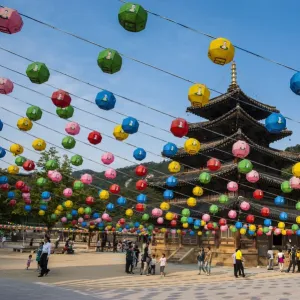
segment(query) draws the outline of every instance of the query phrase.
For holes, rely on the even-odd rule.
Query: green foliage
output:
[[[287,179],[290,179],[292,176],[292,166],[289,167],[284,169],[283,168],[281,172],[283,177]],[[287,147],[285,150],[285,151],[295,153],[300,153],[300,145],[298,144],[295,146]]]

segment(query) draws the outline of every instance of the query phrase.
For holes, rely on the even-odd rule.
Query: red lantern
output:
[[[54,105],[61,108],[65,108],[69,106],[71,102],[71,98],[69,94],[69,93],[66,92],[62,90],[59,90],[53,93],[51,98]]]
[[[181,118],[178,118],[172,121],[170,130],[174,136],[178,137],[182,138],[181,137],[185,136],[188,132],[189,128],[188,124],[186,120]]]
[[[147,182],[144,180],[138,180],[136,183],[136,189],[141,191],[146,189],[147,187]]]
[[[121,218],[119,221],[120,226],[121,225],[124,225],[126,222],[124,218]]]
[[[291,236],[293,233],[294,232],[290,229],[287,229],[286,231],[286,235]]]
[[[254,191],[253,194],[253,198],[257,200],[261,200],[264,196],[264,194],[262,190],[258,189]]]
[[[208,160],[207,163],[207,168],[211,171],[216,171],[220,169],[221,165],[220,161],[219,160],[215,158],[212,158]]]
[[[102,140],[102,136],[101,136],[100,132],[96,131],[93,131],[89,133],[88,138],[89,142],[94,145],[95,145],[99,144]]]
[[[13,199],[9,201],[9,205],[13,207],[14,206],[16,205],[17,201]]]
[[[212,230],[214,227],[212,223],[208,223],[207,225],[207,229],[210,230]]]
[[[10,188],[9,184],[7,183],[0,185],[1,190],[4,191],[8,191]]]
[[[112,184],[109,189],[109,191],[113,194],[119,194],[120,192],[120,186],[116,184]]]
[[[140,203],[139,203],[137,204],[136,205],[136,209],[138,212],[142,212],[146,209],[145,208],[144,204]]]
[[[261,210],[261,215],[264,217],[268,217],[270,214],[270,209],[267,207],[263,207]]]
[[[170,224],[172,227],[176,227],[177,225],[177,221],[173,219],[170,223]]]
[[[4,7],[0,9],[0,32],[6,33],[9,34],[13,34],[18,32],[22,29],[23,25],[23,21],[22,18],[19,13],[15,10],[10,8]]]
[[[147,173],[147,168],[145,166],[141,165],[140,165],[136,167],[135,172],[137,176],[145,176]]]
[[[251,214],[247,215],[246,220],[247,223],[254,223],[255,219],[256,218],[252,215]]]
[[[23,169],[27,171],[31,171],[35,169],[35,164],[32,160],[28,160],[26,161],[25,161],[23,165]]]
[[[95,224],[92,220],[89,225],[92,226],[96,225]]]
[[[72,226],[78,225],[77,224],[77,220],[72,220],[71,222]]]
[[[174,213],[173,216],[173,220],[178,220],[179,217],[178,214]]]
[[[22,193],[29,193],[30,191],[31,190],[29,186],[26,185],[21,189]]]
[[[90,219],[90,215],[86,214],[84,216],[85,221],[86,220]]]
[[[24,201],[26,205],[30,205],[31,203],[31,199],[25,199]]]
[[[263,231],[261,230],[259,230],[256,232],[257,236],[262,236],[263,235]]]
[[[21,190],[25,187],[25,183],[22,181],[17,181],[15,185],[16,189]]]
[[[227,223],[226,219],[222,218],[219,220],[219,225],[222,226],[226,225]]]
[[[89,195],[86,199],[86,204],[89,205],[93,205],[95,201],[94,197],[90,196]]]

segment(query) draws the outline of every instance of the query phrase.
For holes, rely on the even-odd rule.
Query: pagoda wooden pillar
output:
[[[239,231],[238,230],[235,234],[235,248],[239,248],[241,246],[241,242],[240,239],[241,241],[241,236]]]

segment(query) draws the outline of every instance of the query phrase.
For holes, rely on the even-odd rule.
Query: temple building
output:
[[[270,133],[262,122],[271,114],[280,112],[276,107],[264,104],[248,96],[242,91],[237,82],[236,64],[232,62],[231,71],[231,83],[228,88],[227,92],[210,100],[208,104],[202,107],[189,106],[186,111],[207,120],[203,122],[189,123],[189,129],[187,137],[199,140],[201,144],[200,152],[195,155],[187,154],[183,148],[179,149],[177,154],[171,159],[180,163],[184,171],[174,175],[178,180],[178,185],[173,189],[175,197],[170,202],[171,210],[180,213],[182,207],[187,207],[186,202],[188,197],[195,197],[198,205],[190,208],[192,217],[200,219],[204,213],[209,213],[209,205],[214,204],[219,206],[219,211],[213,219],[216,223],[221,216],[227,219],[228,225],[233,224],[238,220],[246,224],[246,216],[252,213],[255,217],[255,224],[263,224],[265,218],[261,214],[261,209],[265,206],[270,209],[270,214],[267,218],[272,220],[272,225],[277,226],[280,212],[284,211],[288,214],[287,227],[290,228],[299,214],[295,208],[296,202],[300,197],[299,189],[285,194],[281,190],[282,182],[288,179],[282,177],[282,170],[291,166],[300,159],[300,154],[273,149],[270,144],[292,135],[292,131],[286,129],[278,133]],[[216,231],[215,235],[195,237],[183,236],[181,244],[198,246],[210,244],[214,247],[222,249],[231,253],[235,247],[240,246],[257,256],[265,256],[268,248],[284,248],[287,242],[300,245],[300,239],[295,235],[290,236],[274,235],[251,236],[245,235],[240,235],[239,231],[233,233],[229,230],[225,232]],[[259,173],[260,179],[255,183],[248,182],[245,175],[238,172],[237,164],[240,160],[232,155],[232,146],[238,140],[246,141],[250,146],[250,152],[247,158],[253,163],[253,169]],[[166,181],[167,176],[154,178],[149,185],[161,194],[167,188]],[[211,158],[217,158],[223,166],[217,171],[211,173],[207,168],[207,161]],[[212,177],[210,183],[204,185],[199,183],[199,176],[202,171],[210,172]],[[204,194],[200,197],[193,196],[192,190],[195,185],[203,186]],[[238,192],[228,192],[227,185],[230,180],[238,183],[239,187]],[[257,188],[264,191],[264,198],[256,201],[253,197],[253,193]],[[274,198],[279,195],[285,198],[285,204],[281,207],[274,205]],[[220,194],[226,194],[230,200],[223,205],[218,202]],[[246,200],[251,206],[248,211],[242,211],[239,204]],[[233,209],[237,211],[237,218],[230,221],[228,217],[228,212]]]

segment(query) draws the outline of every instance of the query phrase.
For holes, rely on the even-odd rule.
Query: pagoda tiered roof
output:
[[[187,108],[187,112],[189,112],[206,119],[211,120],[217,119],[227,112],[230,111],[236,107],[237,103],[250,115],[256,120],[261,120],[267,118],[270,114],[274,112],[279,113],[275,106],[271,106],[258,101],[248,96],[241,90],[239,86],[235,86],[227,92],[210,100],[208,104],[202,107],[195,107],[191,106]]]

